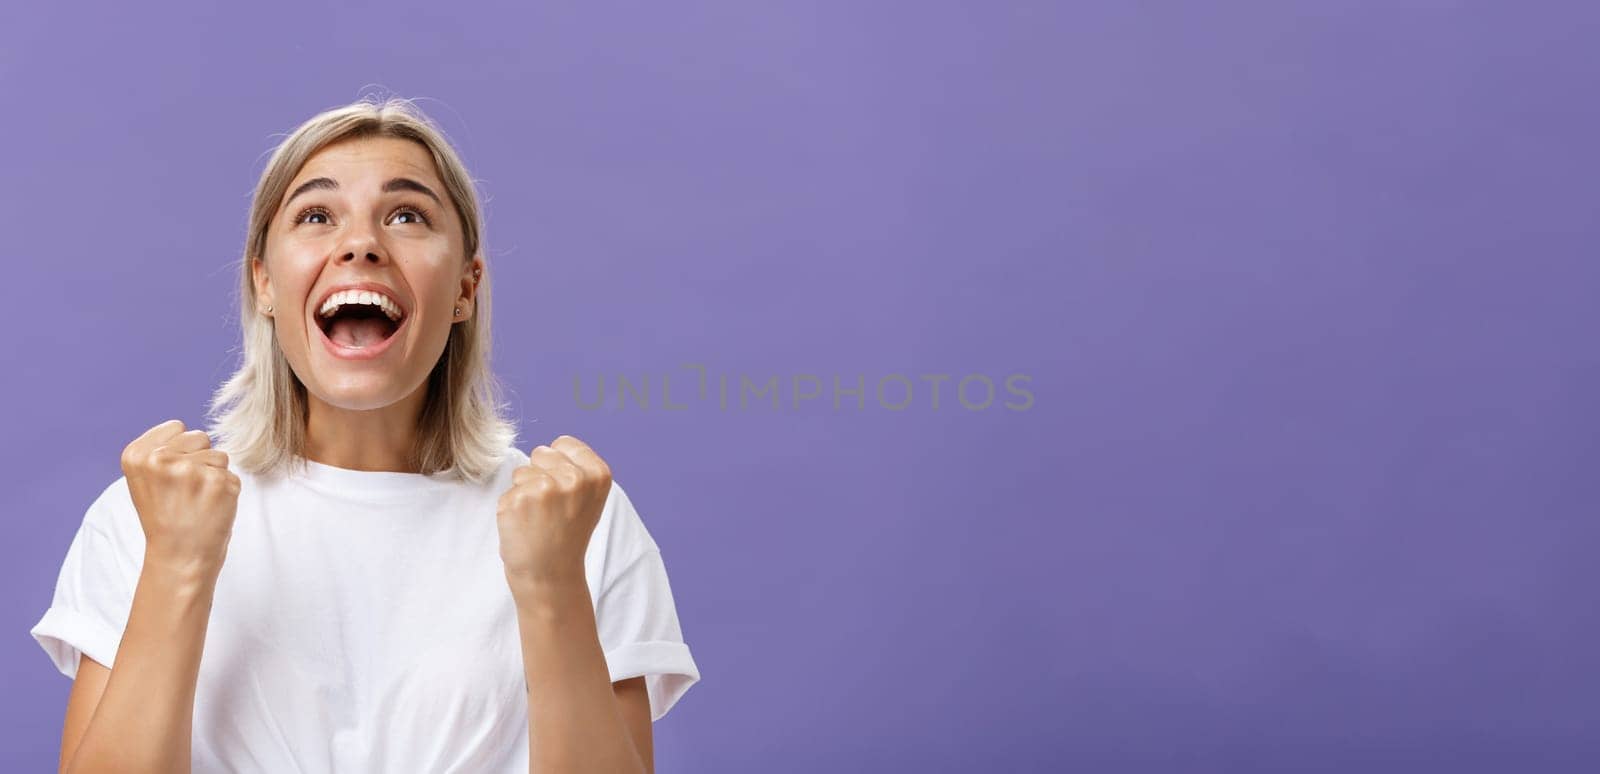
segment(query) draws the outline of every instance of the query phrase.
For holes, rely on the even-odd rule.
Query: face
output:
[[[444,351],[452,325],[471,318],[482,259],[465,257],[463,227],[427,150],[417,142],[391,137],[349,139],[326,147],[308,159],[291,183],[269,226],[264,256],[251,262],[259,309],[272,305],[276,335],[287,360],[314,399],[348,410],[372,410],[421,396],[428,375]],[[391,302],[376,306],[352,303],[340,307],[331,320],[323,316],[330,290],[357,283],[369,283]]]

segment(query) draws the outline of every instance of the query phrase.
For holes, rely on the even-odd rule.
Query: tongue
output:
[[[361,348],[380,343],[389,335],[391,326],[376,318],[341,318],[333,321],[329,330],[329,337],[333,342],[346,347]]]

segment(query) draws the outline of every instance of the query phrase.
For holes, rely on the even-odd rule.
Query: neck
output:
[[[328,403],[308,392],[308,414],[304,456],[311,461],[353,470],[419,473],[413,454],[418,435],[417,429],[426,388],[425,384],[410,396],[387,406],[373,409],[350,409]]]

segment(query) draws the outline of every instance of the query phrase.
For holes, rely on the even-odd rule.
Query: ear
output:
[[[482,281],[485,263],[480,256],[476,256],[464,266],[460,282],[460,292],[454,306],[461,310],[461,314],[453,317],[452,321],[464,321],[472,317],[475,310],[476,292]]]
[[[264,260],[258,257],[252,257],[251,262],[252,281],[255,288],[258,309],[263,310],[273,305],[272,294],[268,273],[266,269]]]

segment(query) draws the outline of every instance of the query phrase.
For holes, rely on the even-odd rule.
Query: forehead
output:
[[[290,190],[301,181],[317,177],[330,177],[340,182],[343,187],[374,187],[382,181],[397,176],[411,177],[431,186],[438,187],[438,177],[432,156],[420,143],[402,138],[388,137],[363,137],[343,140],[324,147],[311,156],[291,182]]]

